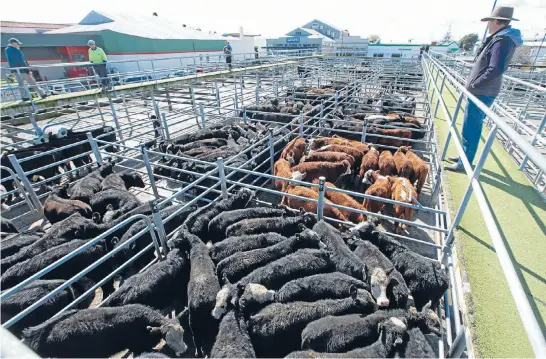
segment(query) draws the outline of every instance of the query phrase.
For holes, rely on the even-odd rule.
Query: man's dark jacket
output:
[[[472,94],[484,96],[497,96],[501,90],[502,84],[502,75],[506,70],[514,54],[516,48],[522,45],[523,41],[519,30],[508,27],[498,31],[494,34],[488,37],[478,52],[475,59],[474,65],[467,80],[466,87]]]

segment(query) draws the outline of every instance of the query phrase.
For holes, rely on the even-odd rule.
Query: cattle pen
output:
[[[421,60],[369,58],[361,56],[297,56],[272,57],[269,64],[236,64],[233,72],[221,70],[169,81],[156,80],[103,94],[96,91],[89,94],[48,101],[2,107],[2,147],[11,149],[2,159],[2,183],[7,190],[1,196],[10,209],[2,212],[21,232],[37,224],[47,229],[49,224],[44,212],[44,202],[56,184],[75,184],[98,165],[113,164],[114,172],[130,171],[144,178],[144,186],[130,188],[143,205],[149,203],[149,215],[137,214],[116,222],[98,235],[89,234],[86,242],[0,293],[0,304],[51,272],[60,271],[69,263],[78,261],[87,250],[113,236],[125,236],[115,247],[96,260],[80,266],[60,285],[2,323],[7,330],[86,275],[98,280],[54,315],[76,308],[87,298],[94,297],[92,307],[98,307],[105,299],[104,286],[135,266],[141,273],[155,263],[165,260],[172,240],[181,228],[180,216],[202,206],[229,198],[245,187],[257,194],[252,201],[262,206],[274,206],[289,198],[312,203],[317,217],[344,228],[354,227],[355,223],[328,217],[329,207],[380,219],[379,229],[421,255],[440,265],[449,278],[449,285],[435,309],[441,322],[441,335],[435,342],[438,357],[475,356],[474,337],[466,296],[467,276],[459,262],[456,240],[457,229],[473,193],[480,206],[478,215],[483,217],[532,350],[537,357],[546,357],[546,346],[538,315],[531,306],[498,229],[480,184],[480,173],[499,129],[518,151],[538,179],[546,169],[546,159],[530,143],[490,110],[478,104],[487,114],[492,127],[474,170],[467,161],[455,125],[463,100],[476,101],[437,60],[427,55]],[[286,145],[296,137],[308,143],[322,137],[342,137],[363,143],[372,142],[381,150],[394,150],[406,143],[427,165],[428,175],[417,201],[410,203],[368,194],[351,183],[330,188],[322,176],[317,183],[274,175],[275,163]],[[227,155],[204,160],[175,152],[177,139],[217,131],[230,131],[230,137],[223,138],[234,150]],[[450,203],[441,166],[450,142],[454,144],[463,161],[468,178],[461,203]],[[418,128],[409,128],[410,137],[399,137],[376,129],[397,129],[396,125],[378,124],[344,118],[343,113],[405,113],[418,121]],[[365,199],[416,210],[415,218],[400,218],[387,211],[377,213],[329,202],[324,198],[329,191],[341,193],[361,202]],[[295,195],[274,186],[276,179],[317,191],[317,199]],[[439,140],[435,120],[438,111],[442,111],[449,124],[447,139]],[[442,95],[449,83],[460,96],[453,112],[447,107]],[[304,110],[280,111],[281,106],[269,105],[300,102],[310,105]],[[29,146],[39,146],[37,152],[18,157]],[[406,231],[396,231],[399,224],[407,225]],[[78,139],[67,143],[64,139],[71,136]]]

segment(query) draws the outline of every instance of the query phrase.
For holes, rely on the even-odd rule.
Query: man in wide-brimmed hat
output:
[[[501,6],[495,8],[490,16],[480,20],[488,23],[487,27],[490,34],[477,52],[474,64],[466,83],[466,89],[487,106],[491,106],[502,88],[502,77],[510,62],[517,47],[523,44],[520,31],[511,27],[509,22],[518,20],[513,18],[514,8]],[[472,164],[476,154],[485,115],[474,103],[469,100],[466,108],[462,132],[463,146],[468,161]],[[464,170],[460,157],[450,157],[449,160],[456,162],[444,168],[454,171],[460,171]]]

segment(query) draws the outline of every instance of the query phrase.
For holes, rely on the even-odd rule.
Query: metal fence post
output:
[[[164,259],[166,254],[168,253],[167,238],[162,219],[159,210],[157,206],[156,199],[149,201],[149,205],[151,209],[152,213],[151,217],[157,233],[159,237],[161,244],[162,250],[161,252],[158,247],[157,250],[159,259]]]
[[[461,220],[467,205],[473,192],[472,183],[473,180],[479,178],[482,169],[496,136],[497,130],[497,125],[495,124],[489,134],[487,138],[482,152],[473,172],[466,190],[458,210],[453,220],[452,224],[445,242],[445,247],[448,247],[451,243],[453,239],[453,234],[454,230],[458,225]],[[446,251],[444,251],[445,256]]]
[[[279,79],[275,78],[274,83],[274,95],[276,99],[278,96],[278,80]]]
[[[93,137],[90,131],[86,133],[87,138],[90,143],[91,147],[97,163],[100,165],[102,165],[103,161],[98,145],[96,141]]]
[[[156,117],[159,118],[160,116],[160,114],[157,102],[155,99],[155,97],[153,89],[149,92],[151,93],[152,106],[153,106]]]
[[[274,142],[273,131],[270,127],[268,130],[268,137],[269,151],[271,170],[273,176],[274,174],[275,157]]]
[[[235,110],[238,109],[239,105],[238,107],[238,98],[237,91],[235,91],[234,94],[234,108]],[[236,115],[238,115],[237,113]]]
[[[198,119],[198,117],[196,104],[194,90],[192,86],[189,86],[189,92],[191,103],[194,113],[196,117],[196,122]]]
[[[143,161],[145,165],[150,182],[151,187],[154,195],[157,199],[159,196],[154,176],[149,157],[147,148],[143,145],[142,144],[141,149],[141,150]]]
[[[29,118],[34,129],[37,137],[41,137],[43,134],[43,132],[39,125],[38,125],[35,117],[33,111],[29,112]]]
[[[222,113],[221,112],[220,110],[221,104],[220,93],[217,82],[215,80],[214,84],[215,88],[215,93],[216,101],[218,109],[218,114]]]
[[[227,187],[224,164],[222,156],[217,158],[218,170],[219,176],[222,194],[223,199],[227,199],[228,197]]]
[[[14,154],[9,154],[8,158],[13,168],[17,174],[28,194],[31,202],[32,202],[34,207],[39,213],[43,218],[44,214],[43,207],[32,186],[20,164]],[[18,181],[15,177],[13,181]]]
[[[255,89],[255,101],[256,105],[259,105],[260,97],[259,98],[260,94],[260,89],[258,85],[257,85]]]
[[[334,109],[336,110],[338,109],[339,99],[339,91],[336,91],[335,94],[335,105]]]
[[[455,126],[457,117],[461,107],[462,101],[464,94],[461,92],[458,99],[452,118],[448,120],[450,120],[449,128]],[[443,147],[440,159],[442,162],[445,158],[449,144],[451,137],[451,131],[448,129],[445,143]]]
[[[120,140],[121,140],[123,145],[125,145],[124,137],[123,136],[118,120],[114,104],[113,103],[111,97],[108,97],[109,102],[112,115],[112,120],[119,136]]]
[[[324,205],[325,189],[326,185],[325,184],[325,178],[326,177],[323,176],[319,177],[319,187],[318,196],[317,211],[317,215],[319,220],[322,220],[324,216],[323,215]]]
[[[164,139],[167,141],[170,141],[170,132],[169,132],[167,120],[166,115],[165,113],[162,113],[161,116],[163,124],[164,135]]]
[[[299,134],[301,138],[303,138],[303,134],[304,118],[303,111],[300,111],[299,120]]]
[[[438,95],[438,99],[436,103],[434,112],[433,117],[433,118],[437,118],[436,117],[440,102],[440,98],[442,94],[445,83],[446,78],[445,74],[442,79],[442,82],[439,91]]]
[[[365,143],[366,139],[367,131],[367,121],[364,121],[363,124],[363,126],[361,140],[362,143]]]
[[[319,88],[321,88],[321,79],[320,74],[317,78],[317,88],[321,89]]]
[[[205,118],[204,107],[203,103],[200,103],[199,105],[201,121],[202,123],[202,128],[205,129],[206,127],[206,122]]]
[[[531,144],[533,146],[537,143],[537,138],[539,135],[543,130],[546,125],[546,111],[532,139]],[[528,156],[526,155],[525,155],[520,166],[519,167],[520,170],[523,170],[526,165],[528,160]]]
[[[243,111],[243,121],[246,126],[247,123],[247,112],[246,107]]]

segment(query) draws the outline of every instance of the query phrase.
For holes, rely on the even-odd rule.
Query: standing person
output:
[[[425,48],[424,44],[423,46],[421,46],[419,55],[418,59],[421,59],[422,57],[422,55],[425,49]]]
[[[232,52],[232,48],[229,42],[227,41],[225,41],[225,45],[223,49],[224,54],[226,55],[226,63],[228,64],[229,70],[230,71],[232,70],[232,66],[231,61],[232,63],[232,58],[231,54]]]
[[[258,50],[258,46],[255,46],[254,49],[255,55],[255,59],[258,59],[259,57]]]
[[[108,79],[107,68],[107,57],[105,53],[102,48],[96,46],[95,41],[89,39],[88,44],[89,48],[88,52],[89,60],[92,63],[95,70],[101,81],[101,86],[104,91],[110,88]]]
[[[30,100],[30,92],[24,88],[24,81],[28,83],[30,88],[34,89],[41,97],[43,99],[47,97],[47,94],[37,85],[30,69],[21,69],[18,73],[16,69],[10,72],[14,73],[17,79],[21,96],[23,101],[27,101]],[[20,49],[21,42],[15,38],[10,38],[5,50],[5,55],[10,68],[29,67],[29,65]]]
[[[514,7],[501,7],[495,8],[490,16],[480,20],[488,22],[487,28],[490,35],[478,51],[475,58],[474,65],[470,73],[465,86],[468,91],[475,96],[486,106],[490,107],[501,90],[503,74],[507,69],[517,47],[523,44],[520,31],[511,27],[509,22],[518,20],[513,17]],[[483,122],[486,116],[474,103],[469,100],[466,107],[462,129],[463,149],[471,165],[476,154],[481,134]],[[459,157],[450,157],[448,159],[456,163],[451,165],[444,168],[451,171],[463,171],[464,167]]]

